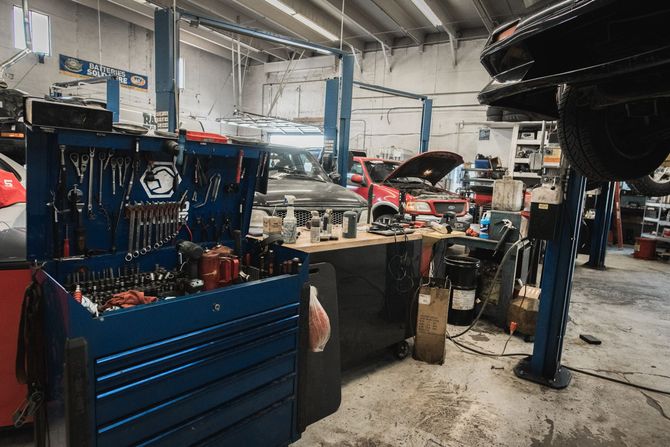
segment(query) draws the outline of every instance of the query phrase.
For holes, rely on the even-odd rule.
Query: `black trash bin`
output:
[[[478,274],[481,262],[479,259],[466,256],[445,256],[446,274],[451,283],[451,289],[448,320],[448,324],[466,326],[472,323],[475,315],[475,309],[477,282]]]

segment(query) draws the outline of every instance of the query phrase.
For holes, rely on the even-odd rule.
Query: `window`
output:
[[[178,66],[177,81],[178,89],[184,90],[185,86],[185,63],[184,59],[180,57],[179,59]]]
[[[268,175],[270,179],[276,180],[281,179],[299,179],[312,180],[324,182],[329,182],[330,180],[317,161],[308,151],[292,151],[290,150],[286,152],[281,151],[275,152],[271,152],[270,156],[269,171]]]
[[[51,46],[50,45],[50,21],[49,16],[30,10],[31,31],[33,52],[50,55]],[[14,46],[18,49],[26,49],[23,19],[23,8],[14,5],[13,12],[14,36]]]

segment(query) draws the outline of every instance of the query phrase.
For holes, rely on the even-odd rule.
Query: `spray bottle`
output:
[[[320,242],[321,224],[321,220],[318,211],[311,211],[312,215],[310,225],[310,243],[316,243]]]
[[[330,238],[330,237],[332,233],[332,210],[330,209],[326,209],[322,220],[322,234],[326,239]]]
[[[291,195],[285,195],[285,199],[287,204],[287,208],[286,215],[283,220],[282,227],[282,237],[285,243],[295,243],[297,238],[297,220],[295,216],[294,210],[295,196]]]

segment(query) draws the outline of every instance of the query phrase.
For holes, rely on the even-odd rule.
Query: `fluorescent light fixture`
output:
[[[288,6],[282,3],[281,1],[277,0],[265,0],[266,2],[270,4],[276,8],[289,15],[293,15],[297,14],[297,12]]]
[[[326,38],[330,41],[335,41],[339,40],[338,36],[330,32],[310,19],[299,13],[283,3],[279,0],[264,0],[269,4],[283,12],[291,16],[311,29],[315,31]]]
[[[436,27],[444,27],[442,22],[428,5],[425,0],[412,0],[414,4],[429,21]]]

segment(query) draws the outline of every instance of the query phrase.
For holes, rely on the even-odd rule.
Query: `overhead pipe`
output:
[[[0,80],[4,78],[4,74],[7,69],[17,63],[25,57],[33,52],[31,25],[29,8],[28,4],[28,0],[23,0],[22,3],[24,32],[26,47],[0,64]]]

